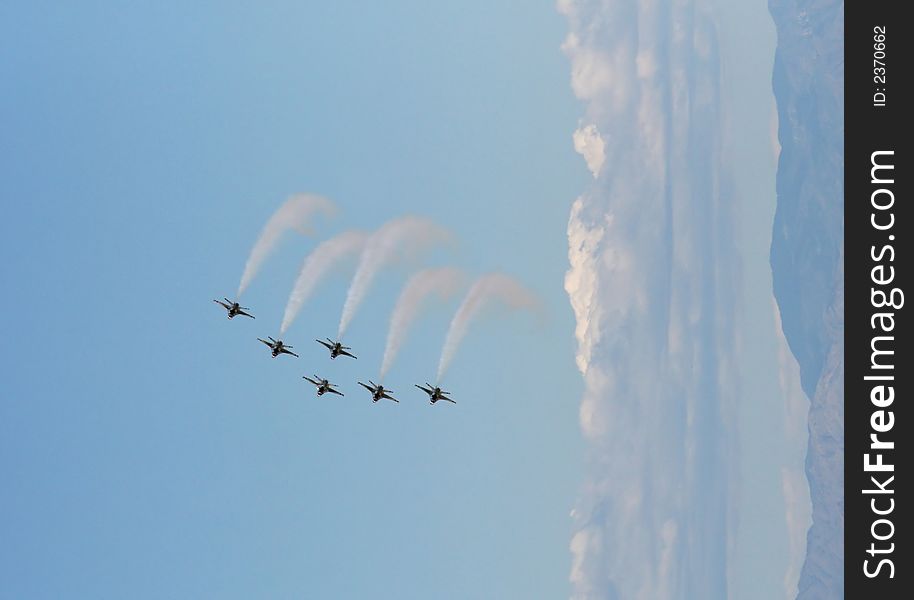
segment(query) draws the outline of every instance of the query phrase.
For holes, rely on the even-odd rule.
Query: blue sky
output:
[[[613,590],[648,589],[658,598],[727,585],[732,599],[790,596],[790,569],[802,561],[802,496],[802,432],[795,370],[776,331],[767,258],[774,190],[770,74],[775,37],[762,1],[714,4],[687,53],[664,55],[668,37],[648,2],[632,15],[621,3],[541,2],[525,7],[505,0],[453,3],[130,3],[6,3],[0,7],[0,75],[8,84],[0,98],[0,168],[3,340],[0,344],[0,597],[556,598],[593,589],[613,599]],[[475,276],[495,269],[513,275],[539,296],[544,315],[490,314],[469,331],[444,382],[459,404],[430,406],[413,384],[433,379],[448,322],[459,300],[435,306],[420,318],[386,379],[402,403],[373,405],[354,381],[377,377],[392,305],[413,267],[392,268],[381,275],[345,335],[360,359],[331,361],[313,338],[335,335],[352,268],[340,269],[306,304],[285,337],[302,357],[272,359],[255,338],[276,334],[301,259],[322,240],[348,229],[371,230],[404,213],[426,216],[453,231],[458,245],[430,253],[423,265],[460,267]],[[668,231],[652,219],[657,181],[636,160],[652,154],[652,90],[680,85],[678,66],[689,59],[684,79],[695,89],[688,139],[692,150],[719,136],[723,158],[669,152],[676,210]],[[258,319],[228,321],[211,299],[234,293],[250,247],[272,212],[297,191],[324,194],[341,208],[312,238],[289,236],[266,263],[243,298]],[[300,376],[316,372],[340,383],[346,397],[318,397]],[[640,113],[625,102],[630,84],[645,94]],[[644,569],[618,569],[618,556],[647,560]],[[589,288],[583,273],[598,273],[592,305],[581,304]],[[715,26],[721,64],[718,83],[711,62]],[[748,21],[753,44],[731,34]],[[715,181],[725,181],[724,202],[714,202]],[[640,316],[641,300],[665,310]],[[628,31],[639,31],[639,45],[630,53]],[[678,126],[687,121],[671,113],[657,117]],[[730,227],[710,230],[704,215]],[[698,430],[685,417],[704,414]]]
[[[560,283],[566,266],[567,201],[589,176],[569,142],[578,107],[567,86],[567,64],[558,49],[566,25],[549,3],[518,15],[509,1],[428,9],[424,3],[288,3],[270,4],[79,4],[5,3],[0,10],[0,76],[10,84],[0,99],[4,139],[0,175],[5,217],[0,225],[4,279],[0,459],[5,491],[0,498],[0,597],[367,597],[554,597],[567,595],[569,518],[582,467],[575,408],[582,388],[573,363],[572,315]],[[390,308],[409,272],[395,269],[384,275],[353,322],[346,341],[360,352],[358,363],[331,362],[312,338],[334,335],[349,275],[334,277],[305,307],[286,337],[303,358],[272,361],[255,337],[275,334],[299,262],[319,240],[348,228],[371,229],[405,212],[421,214],[449,227],[460,241],[456,251],[430,256],[429,264],[456,264],[474,275],[499,268],[537,292],[546,309],[545,323],[523,314],[483,322],[469,333],[446,379],[459,405],[429,406],[412,384],[432,377],[454,303],[431,310],[417,325],[387,380],[403,396],[401,405],[371,405],[354,380],[377,376]],[[315,239],[286,239],[244,296],[258,320],[228,322],[210,299],[234,293],[248,251],[264,222],[291,192],[321,192],[342,210]],[[317,398],[301,376],[316,370],[341,382],[346,398]]]

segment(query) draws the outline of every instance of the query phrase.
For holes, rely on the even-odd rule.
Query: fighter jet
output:
[[[342,355],[351,357],[357,360],[357,357],[347,351],[352,349],[349,347],[342,346],[340,341],[335,342],[326,337],[326,341],[318,340],[314,340],[326,347],[330,352],[331,359],[335,359],[337,356]]]
[[[271,348],[272,357],[274,358],[281,354],[288,354],[296,357],[300,356],[289,350],[294,346],[284,344],[281,340],[275,340],[271,337],[268,337],[269,341],[258,338],[258,340]]]
[[[235,316],[240,315],[249,317],[253,319],[256,317],[244,311],[251,309],[245,307],[241,307],[238,302],[231,301],[227,298],[224,298],[225,302],[213,299],[213,301],[225,308],[228,312],[228,319],[231,319]]]
[[[381,399],[388,399],[398,403],[400,402],[387,393],[394,390],[386,389],[381,385],[376,385],[370,379],[369,381],[370,385],[360,382],[357,383],[372,393],[372,402],[377,402]]]
[[[431,404],[435,404],[437,401],[442,400],[457,404],[453,399],[446,397],[450,394],[437,386],[433,388],[430,384],[426,383],[427,388],[417,384],[415,386],[429,395],[430,401]]]
[[[305,376],[302,377],[317,387],[317,395],[320,396],[327,392],[344,396],[344,394],[333,388],[333,385],[326,379],[321,378],[315,374],[315,380]]]

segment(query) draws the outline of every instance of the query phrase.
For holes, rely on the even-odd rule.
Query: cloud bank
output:
[[[248,257],[240,282],[236,297],[240,298],[258,272],[262,264],[272,251],[284,233],[291,229],[296,230],[300,233],[305,234],[309,232],[308,226],[310,218],[317,213],[328,215],[335,213],[335,205],[326,198],[311,194],[299,194],[290,197],[271,217],[263,228]]]
[[[738,287],[727,175],[720,170],[719,61],[715,28],[700,3],[685,1],[667,3],[654,0],[561,0],[557,5],[571,28],[562,48],[570,62],[572,91],[585,103],[584,126],[574,134],[575,149],[583,155],[596,180],[572,205],[568,226],[569,264],[564,285],[576,317],[577,363],[586,384],[578,418],[589,448],[588,475],[572,515],[575,531],[571,541],[573,597],[584,599],[722,599],[727,597],[727,555],[732,533],[731,480],[736,467],[734,421],[737,373],[734,347],[733,291]]]

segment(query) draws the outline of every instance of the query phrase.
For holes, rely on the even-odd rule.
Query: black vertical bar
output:
[[[910,443],[911,396],[914,371],[907,348],[912,342],[903,297],[911,277],[907,237],[910,233],[910,189],[907,165],[911,155],[905,148],[904,118],[911,111],[910,52],[911,24],[902,17],[903,2],[854,2],[846,4],[845,55],[845,576],[846,598],[909,598],[914,582],[914,566],[907,559],[910,555],[905,538],[911,499],[898,488],[911,489],[910,467],[900,456]]]

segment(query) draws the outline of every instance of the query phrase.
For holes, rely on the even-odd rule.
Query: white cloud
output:
[[[559,10],[568,17],[570,31],[562,48],[571,62],[573,92],[585,102],[586,125],[574,133],[575,145],[596,177],[593,186],[573,203],[568,225],[569,264],[564,284],[576,318],[577,362],[586,382],[579,415],[583,433],[590,446],[589,473],[574,511],[571,579],[575,598],[714,599],[726,598],[730,478],[735,446],[728,419],[733,411],[733,375],[726,373],[733,350],[732,280],[729,205],[719,192],[717,56],[710,22],[689,1],[672,6],[653,1],[561,0]],[[700,40],[701,53],[692,46]]]
[[[586,374],[594,344],[599,342],[599,332],[591,329],[600,317],[599,312],[600,308],[596,297],[600,274],[597,265],[596,253],[604,234],[604,228],[599,225],[591,227],[579,218],[585,202],[579,197],[572,206],[568,229],[570,270],[566,273],[564,287],[569,296],[576,319],[576,327],[575,334],[578,342],[577,365],[582,374]]]
[[[574,150],[583,156],[588,167],[595,178],[597,178],[605,160],[605,143],[595,125],[591,124],[586,126],[578,128],[573,134]]]

